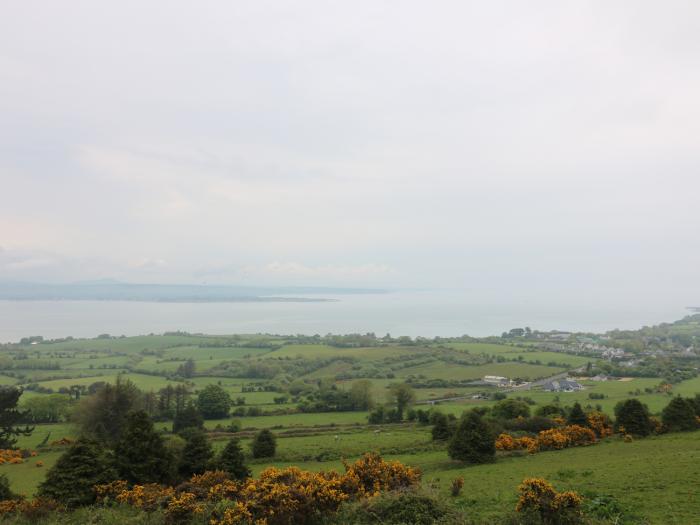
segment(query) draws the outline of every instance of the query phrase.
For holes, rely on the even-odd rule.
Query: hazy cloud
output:
[[[5,7],[0,23],[0,230],[0,279],[63,280],[108,277],[141,281],[289,282],[308,284],[381,283],[387,286],[464,286],[483,294],[601,294],[637,293],[641,289],[665,291],[683,302],[700,293],[696,275],[700,262],[700,176],[700,36],[696,29],[700,6],[689,1],[653,2],[440,2],[213,1],[96,2],[73,0],[57,3],[28,0]]]

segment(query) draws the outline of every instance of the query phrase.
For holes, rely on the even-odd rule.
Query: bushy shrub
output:
[[[495,458],[495,437],[491,428],[482,418],[478,413],[471,411],[464,414],[459,422],[455,431],[448,445],[448,450],[449,456],[453,459],[475,464],[492,462]]]
[[[519,497],[515,512],[532,517],[537,517],[542,525],[571,525],[583,522],[583,513],[581,507],[583,499],[579,494],[570,491],[564,492],[557,492],[549,482],[541,478],[529,478],[524,480],[518,488]]]
[[[362,501],[354,505],[347,506],[339,515],[334,517],[328,524],[361,525],[379,524],[394,525],[432,525],[440,523],[456,523],[454,510],[449,506],[432,495],[423,492],[410,490],[391,493],[385,493],[380,496]]]

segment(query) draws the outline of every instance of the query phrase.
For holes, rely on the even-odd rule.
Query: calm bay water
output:
[[[135,335],[178,330],[216,334],[248,333],[307,334],[374,332],[379,335],[383,334],[418,336],[498,335],[511,328],[529,326],[534,329],[547,330],[555,329],[600,332],[616,328],[636,329],[642,326],[677,320],[690,313],[681,305],[644,304],[624,305],[535,304],[531,301],[475,301],[466,294],[451,292],[413,292],[339,296],[332,302],[165,303],[94,301],[0,301],[0,342],[12,342],[29,335],[41,335],[47,338],[71,336],[78,337],[94,337],[101,333]]]

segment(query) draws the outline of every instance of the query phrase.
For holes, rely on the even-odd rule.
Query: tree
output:
[[[449,443],[448,448],[449,456],[453,459],[476,464],[492,462],[495,458],[495,435],[491,429],[477,412],[473,411],[469,411],[463,415],[459,422],[456,430]]]
[[[125,427],[115,447],[116,465],[121,478],[133,483],[154,483],[167,482],[172,471],[171,466],[173,459],[168,453],[161,435],[154,430],[152,421],[144,411],[136,411],[127,417]]]
[[[195,368],[196,368],[194,360],[190,358],[184,363],[178,367],[177,371],[177,375],[186,378],[192,378],[195,373]]]
[[[530,416],[530,407],[526,402],[515,399],[505,399],[497,402],[492,408],[492,416],[503,419],[514,419],[518,417],[524,417],[526,418]]]
[[[48,472],[45,480],[40,484],[38,494],[43,497],[54,499],[70,507],[75,507],[94,503],[95,499],[94,485],[111,482],[117,477],[117,473],[113,470],[109,456],[98,441],[86,438],[81,438],[76,441],[58,460]]]
[[[190,400],[184,409],[177,413],[173,421],[173,425],[172,429],[173,433],[179,433],[184,430],[190,428],[194,428],[203,429],[204,425],[204,421],[202,416],[199,412],[194,404]]]
[[[0,387],[0,449],[6,449],[13,448],[17,441],[17,436],[29,436],[33,431],[35,427],[25,426],[18,426],[19,422],[25,420],[29,415],[29,411],[22,411],[17,409],[17,403],[23,391],[16,387]]]
[[[567,420],[568,425],[577,425],[585,427],[588,426],[588,420],[586,415],[581,406],[578,402],[575,402],[568,415]]]
[[[197,428],[187,428],[182,433],[185,443],[182,453],[178,469],[181,476],[188,478],[195,474],[200,474],[207,470],[210,464],[214,454],[211,445],[208,440],[204,431]]]
[[[267,429],[263,429],[256,434],[251,445],[252,454],[253,458],[257,458],[274,457],[276,450],[276,439],[273,433]]]
[[[8,500],[12,499],[16,499],[18,497],[11,490],[10,486],[10,482],[5,474],[0,474],[0,501]]]
[[[436,412],[430,416],[434,427],[431,430],[432,439],[436,441],[447,441],[451,437],[452,433],[447,416],[440,412]]]
[[[70,411],[70,398],[62,394],[50,394],[31,398],[22,403],[23,408],[29,411],[29,419],[34,423],[56,423],[67,419]]]
[[[213,384],[209,384],[203,390],[199,392],[197,400],[197,407],[204,419],[218,419],[227,417],[231,406],[231,399],[228,393],[220,386]]]
[[[232,438],[223,449],[218,459],[218,465],[220,469],[228,473],[232,479],[242,480],[250,476],[251,472],[244,462],[244,455],[238,438]]]
[[[648,436],[652,431],[652,423],[649,416],[648,408],[637,399],[628,399],[617,404],[615,408],[616,424],[618,428],[623,427],[626,433],[641,436]]]
[[[395,383],[390,386],[389,391],[389,400],[396,408],[399,414],[399,419],[402,419],[404,411],[407,407],[415,401],[415,394],[411,386],[405,383]]]
[[[669,431],[686,431],[696,429],[698,425],[694,408],[694,404],[688,399],[676,395],[662,411],[662,421]]]
[[[372,393],[372,382],[368,380],[364,379],[353,382],[350,391],[350,395],[354,409],[357,410],[371,410],[374,405],[374,401]]]
[[[141,408],[142,392],[129,380],[119,375],[114,385],[107,383],[93,395],[88,397],[83,397],[75,411],[74,416],[82,434],[91,436],[110,445],[114,445],[120,438],[125,425],[128,414]]]

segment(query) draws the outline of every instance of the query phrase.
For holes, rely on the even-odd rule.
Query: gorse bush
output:
[[[534,518],[544,525],[571,525],[583,523],[583,513],[581,507],[584,499],[575,492],[557,492],[549,482],[541,478],[529,478],[524,480],[518,488],[519,498],[516,507],[516,512],[523,514],[527,517]]]
[[[367,454],[352,464],[345,464],[346,473],[326,472],[312,473],[293,466],[285,469],[269,468],[263,471],[258,478],[249,478],[242,482],[230,479],[223,471],[206,472],[175,488],[157,484],[135,485],[131,487],[124,481],[117,481],[95,487],[97,500],[104,503],[115,502],[151,512],[164,509],[166,521],[180,523],[199,515],[212,525],[255,524],[278,525],[306,525],[320,522],[323,518],[336,512],[343,502],[377,496],[388,491],[401,490],[414,487],[420,482],[420,472],[397,462],[386,462],[378,454]]]

